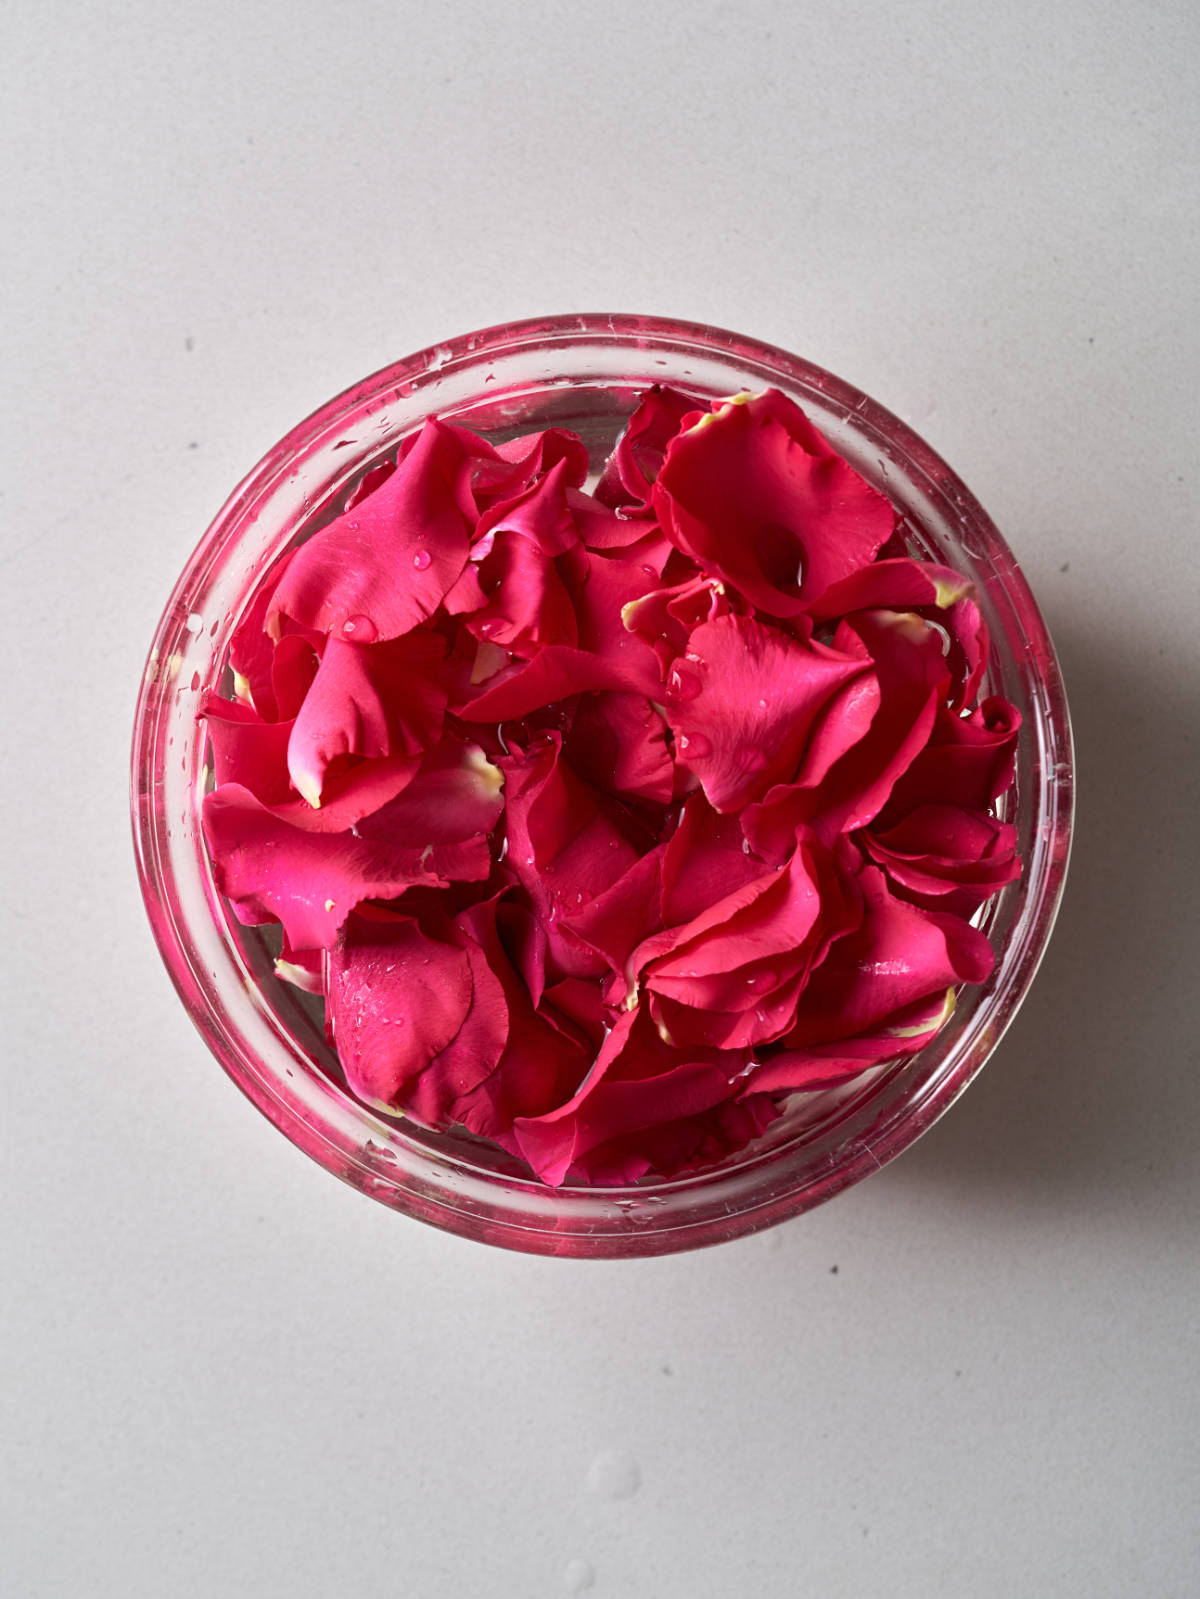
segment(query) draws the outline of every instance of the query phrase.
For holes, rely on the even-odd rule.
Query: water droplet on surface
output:
[[[760,697],[758,702],[759,708],[764,709],[768,708],[768,700],[764,697]]]
[[[762,990],[768,988],[776,982],[776,975],[773,970],[768,969],[748,975],[746,979],[746,986],[752,990]]]
[[[616,1451],[605,1451],[595,1457],[588,1469],[586,1481],[589,1491],[599,1498],[610,1500],[617,1500],[631,1497],[641,1485],[641,1472],[637,1461],[628,1453]]]
[[[571,1559],[564,1568],[564,1587],[569,1594],[578,1594],[591,1588],[595,1581],[595,1570],[589,1562],[579,1559]]]
[[[704,735],[698,734],[680,736],[679,747],[690,760],[703,759],[711,752],[711,743]]]
[[[425,549],[418,549],[413,556],[413,565],[417,570],[422,571],[426,570],[430,567],[432,559],[430,552]]]
[[[194,636],[198,635],[202,630],[204,626],[203,618],[197,612],[190,612],[187,617],[185,624],[187,631]]]
[[[700,693],[702,685],[698,676],[682,667],[677,665],[672,668],[668,680],[668,691],[677,701],[688,701],[693,699]]]
[[[199,690],[201,678],[198,670],[193,673],[190,683],[191,690],[194,692]]]
[[[346,620],[343,625],[343,633],[346,638],[357,643],[370,643],[375,642],[378,636],[378,631],[372,620],[364,615],[356,615]]]

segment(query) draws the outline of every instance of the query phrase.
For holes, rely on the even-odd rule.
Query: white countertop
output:
[[[1010,1599],[1188,1599],[1200,1591],[1200,1193],[1198,343],[1200,16],[1190,4],[588,4],[47,3],[6,22],[5,449],[0,528],[10,659],[3,771],[4,1215],[0,1225],[0,1594],[6,1599],[533,1599],[584,1590],[625,1599]],[[912,422],[976,490],[1023,562],[1059,645],[1076,721],[1080,807],[1071,879],[1056,937],[1026,1008],[979,1082],[919,1145],[867,1183],[777,1232],[690,1256],[616,1265],[516,1257],[435,1233],[352,1193],[292,1148],[233,1090],[186,1019],[155,953],[135,881],[125,798],[129,727],[145,653],[168,589],[225,493],[298,418],[357,378],[430,341],[518,316],[579,309],[651,311],[734,327],[823,363]]]

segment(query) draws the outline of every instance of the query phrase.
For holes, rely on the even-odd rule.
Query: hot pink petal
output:
[[[612,971],[622,982],[618,997],[623,1000],[627,985],[626,974],[630,956],[642,941],[662,926],[662,867],[668,846],[663,844],[636,859],[615,881],[582,906],[564,911],[562,921],[565,932],[602,957]]]
[[[595,496],[603,505],[623,508],[629,516],[639,517],[653,515],[650,505],[651,492],[661,470],[667,446],[680,430],[684,419],[705,410],[703,403],[664,385],[656,385],[642,395],[596,485]]]
[[[266,805],[289,801],[293,796],[287,770],[287,749],[292,722],[264,722],[252,708],[237,701],[226,701],[210,693],[202,699],[199,714],[206,720],[216,786],[234,782],[245,787]]]
[[[889,1015],[869,1032],[853,1038],[794,1049],[768,1050],[760,1066],[746,1074],[746,1092],[753,1094],[785,1094],[796,1091],[814,1091],[831,1087],[880,1064],[916,1054],[937,1035],[955,1009],[955,989],[949,988],[944,992],[937,992]]]
[[[580,438],[568,429],[552,428],[536,433],[523,435],[494,447],[484,445],[484,441],[466,430],[455,427],[453,431],[463,436],[465,448],[475,457],[472,468],[472,488],[479,512],[485,515],[493,506],[518,497],[561,462],[565,463],[564,475],[567,485],[577,488],[584,482],[589,470],[588,453]]]
[[[967,716],[957,716],[948,708],[939,709],[930,740],[897,783],[879,822],[886,827],[917,806],[928,803],[953,803],[971,810],[985,810],[1010,786],[1014,774],[1017,740],[1021,722],[1020,712],[1006,700],[992,697]]]
[[[484,880],[492,862],[485,836],[478,836],[452,843],[427,845],[360,836],[353,832],[321,833],[295,827],[259,803],[248,790],[232,783],[207,795],[203,805],[203,826],[219,891],[230,900],[239,919],[251,926],[278,919],[295,948],[331,947],[349,912],[366,899],[392,899],[414,885],[446,886],[453,880]]]
[[[274,962],[274,972],[278,978],[308,993],[323,996],[325,987],[325,952],[319,949],[311,950],[293,948],[285,936],[282,941],[281,952]]]
[[[503,772],[485,758],[479,746],[448,738],[425,755],[415,778],[394,800],[361,821],[359,830],[365,840],[399,840],[421,846],[459,843],[492,832],[503,810]]]
[[[547,645],[529,662],[516,662],[480,683],[478,691],[452,707],[458,715],[471,722],[498,723],[522,719],[533,712],[586,691],[600,689],[629,690],[632,686],[619,668],[583,649],[560,645]]]
[[[870,562],[892,532],[894,508],[834,452],[798,408],[775,389],[756,396],[736,396],[673,438],[653,493],[653,503],[665,534],[706,572],[731,582],[755,605],[772,616],[795,617],[832,584]]]
[[[968,811],[958,806],[933,804],[917,807],[889,830],[866,829],[861,836],[862,846],[874,861],[884,869],[898,894],[918,904],[968,915],[1000,889],[1020,876],[1021,866],[1016,851],[1016,828],[981,812]]]
[[[495,900],[477,906],[459,916],[456,923],[482,947],[490,969],[501,983],[508,1011],[508,1030],[505,1046],[493,1070],[478,1085],[458,1098],[448,1113],[449,1119],[519,1155],[520,1151],[513,1131],[515,1121],[522,1116],[538,1117],[565,1101],[587,1072],[591,1057],[589,1050],[534,1011],[523,982],[510,963],[497,933]]]
[[[382,644],[359,644],[337,638],[329,639],[313,682],[297,714],[288,748],[288,767],[294,786],[314,807],[320,804],[323,785],[331,762],[342,756],[419,756],[440,739],[448,694],[436,676],[446,654],[446,643],[439,635],[420,629]]]
[[[491,967],[482,947],[468,936],[464,944],[472,976],[472,1001],[461,1029],[444,1049],[435,1055],[412,1084],[406,1096],[405,1109],[428,1126],[441,1127],[462,1123],[467,1113],[464,1106],[496,1070],[508,1042],[510,1022],[509,1007],[502,982]]]
[[[326,642],[322,636],[310,633],[288,631],[275,646],[271,667],[272,690],[279,721],[295,719],[319,670],[320,652],[317,646],[324,648]]]
[[[666,1153],[656,1133],[667,1126],[687,1133],[683,1144],[665,1164],[683,1165],[709,1129],[687,1125],[731,1099],[744,1058],[741,1054],[707,1051],[697,1060],[682,1059],[664,1045],[643,1011],[625,1012],[614,1025],[584,1083],[568,1101],[538,1118],[519,1118],[513,1129],[520,1150],[542,1180],[559,1187],[570,1175],[589,1180],[594,1166],[613,1182],[617,1168],[632,1180],[651,1167],[646,1149]]]
[[[667,677],[667,716],[676,736],[676,759],[697,775],[712,806],[720,812],[732,812],[761,797],[772,785],[793,779],[817,719],[833,695],[867,671],[866,661],[817,644],[809,644],[754,620],[732,615],[698,625],[690,635],[688,653],[674,664]]]
[[[518,534],[549,559],[564,555],[580,543],[573,502],[569,500],[569,463],[565,458],[558,461],[549,471],[513,497],[496,502],[479,518],[473,538],[473,544],[487,548],[499,533]],[[579,500],[590,504],[586,496],[578,496]]]
[[[666,731],[663,719],[644,696],[610,692],[600,692],[583,697],[565,742],[565,750],[575,769],[595,786],[615,794],[627,794],[666,805],[672,798],[675,778],[674,764],[666,742]]]
[[[918,611],[929,620],[935,620],[945,629],[945,649],[954,687],[950,700],[952,708],[961,708],[973,699],[988,659],[989,634],[976,600],[972,581],[941,564],[904,557],[879,560],[833,585],[810,608],[810,615],[817,622],[840,618],[860,610]]]
[[[267,618],[268,629],[278,634],[282,617],[290,617],[306,628],[367,643],[399,637],[433,615],[465,566],[474,507],[468,486],[470,459],[458,436],[434,419],[424,425],[414,445],[391,476],[373,494],[321,530],[297,550],[271,597]]]
[[[879,869],[865,866],[860,881],[866,903],[861,928],[835,943],[806,988],[795,1026],[783,1041],[791,1050],[836,1043],[874,1032],[896,1012],[967,982],[981,982],[989,975],[995,958],[986,936],[960,917],[917,909],[895,897]]]
[[[287,551],[275,561],[256,590],[246,611],[232,633],[229,650],[230,666],[242,686],[238,697],[248,696],[257,712],[267,720],[279,720],[272,681],[272,668],[276,642],[266,632],[267,619],[274,590],[282,578],[294,552]]]
[[[604,969],[601,962],[574,939],[567,939],[559,922],[560,914],[573,915],[631,866],[639,853],[605,809],[596,791],[574,772],[561,753],[561,740],[552,736],[522,756],[514,756],[499,762],[506,776],[507,863],[517,875],[547,931],[549,955],[562,976],[596,976]]]
[[[335,1044],[350,1087],[361,1097],[380,1105],[403,1106],[408,1086],[459,1033],[471,1008],[474,985],[471,965],[463,945],[430,936],[409,916],[380,919],[351,915],[330,956],[328,998]]]
[[[575,647],[579,639],[574,608],[555,561],[528,537],[502,528],[491,537],[489,552],[478,564],[484,603],[473,611],[465,625],[474,636],[526,660],[534,656],[546,645],[557,644]]]
[[[839,835],[869,823],[883,808],[898,781],[926,745],[950,681],[937,635],[912,613],[885,612],[859,612],[839,629],[838,640],[845,647],[856,639],[868,652],[879,691],[879,707],[864,734],[815,781],[773,790],[765,796],[763,810],[748,809],[742,824],[754,845],[764,849],[801,821],[811,825],[827,844]]]

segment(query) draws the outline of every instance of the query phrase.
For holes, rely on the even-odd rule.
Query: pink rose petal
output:
[[[394,898],[413,885],[447,886],[452,880],[484,880],[492,863],[485,836],[480,835],[447,844],[424,845],[359,836],[353,832],[321,833],[295,827],[259,803],[248,790],[232,783],[207,795],[203,805],[203,827],[219,891],[229,899],[239,919],[251,926],[278,919],[294,947],[331,947],[348,913],[365,900]]]
[[[772,616],[794,617],[838,580],[870,562],[891,533],[896,518],[892,506],[831,449],[799,408],[775,389],[756,396],[736,396],[673,438],[653,493],[653,504],[665,534],[706,572],[734,584],[755,606]]]
[[[673,796],[675,770],[666,739],[666,728],[661,716],[644,696],[613,692],[598,692],[582,698],[563,748],[576,771],[595,786],[614,794],[628,795],[666,805]]]
[[[336,637],[329,639],[315,677],[297,713],[288,748],[288,768],[295,788],[314,808],[319,804],[329,764],[342,756],[417,756],[439,740],[448,696],[436,675],[447,653],[445,639],[422,629],[380,644],[360,644]]]
[[[242,785],[267,806],[293,799],[287,768],[287,748],[293,723],[263,721],[252,708],[237,701],[227,701],[209,692],[202,700],[198,714],[205,719],[212,755],[216,786],[231,783]]]
[[[620,507],[630,517],[653,516],[650,504],[651,492],[661,470],[667,446],[680,430],[683,420],[705,410],[703,403],[665,385],[655,385],[642,395],[600,477],[595,490],[596,499],[605,506]]]
[[[284,616],[317,631],[367,644],[400,636],[432,616],[464,568],[474,507],[469,490],[470,459],[458,437],[440,422],[428,421],[394,473],[372,495],[322,529],[296,551],[272,595],[266,618],[268,629],[277,635]]]
[[[793,779],[816,721],[834,694],[867,671],[866,661],[817,644],[805,644],[790,635],[747,618],[731,615],[698,625],[690,635],[688,653],[673,665],[667,679],[667,716],[676,737],[676,760],[696,773],[712,806],[720,812],[739,810],[775,784]]]
[[[351,915],[329,959],[328,999],[336,1047],[350,1087],[367,1101],[390,1106],[404,1105],[407,1087],[457,1035],[471,1008],[474,985],[471,964],[461,942],[449,942],[428,935],[413,918],[405,916],[371,917]]]

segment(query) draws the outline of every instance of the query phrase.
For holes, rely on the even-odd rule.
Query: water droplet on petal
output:
[[[702,759],[711,753],[711,743],[704,735],[698,734],[682,735],[679,739],[679,749],[691,761]]]
[[[413,556],[413,566],[418,570],[423,571],[428,569],[431,565],[432,557],[429,551],[425,549],[418,549]]]
[[[698,675],[679,665],[674,665],[668,677],[668,691],[672,697],[679,701],[688,701],[695,698],[700,693],[702,685]]]
[[[765,969],[759,972],[748,975],[746,979],[746,986],[753,990],[762,990],[773,986],[776,981],[776,973],[770,969]]]
[[[378,636],[378,631],[372,620],[364,615],[355,615],[344,622],[342,631],[346,638],[356,643],[374,643]]]

